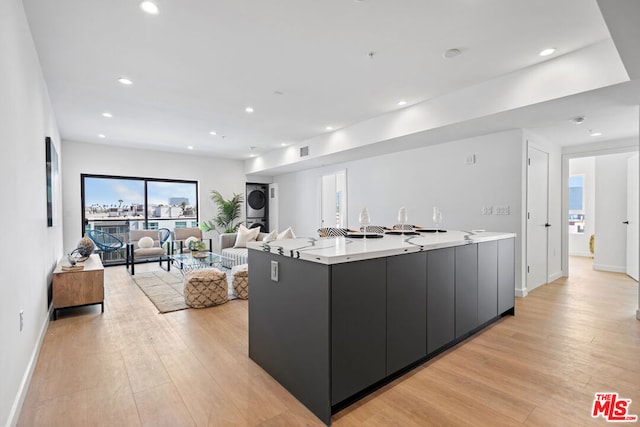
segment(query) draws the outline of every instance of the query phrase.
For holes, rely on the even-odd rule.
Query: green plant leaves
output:
[[[218,215],[213,220],[200,223],[200,228],[204,231],[210,231],[214,229],[218,230],[221,233],[231,233],[236,232],[239,227],[243,222],[241,221],[235,222],[240,217],[241,213],[241,208],[243,201],[243,195],[234,193],[232,199],[226,200],[218,190],[211,190],[211,199],[217,206]]]

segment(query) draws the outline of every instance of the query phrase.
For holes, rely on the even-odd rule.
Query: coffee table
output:
[[[221,268],[223,260],[227,265],[231,265],[235,262],[231,258],[225,257],[221,255],[210,252],[199,251],[197,256],[195,258],[192,253],[169,255],[170,262],[183,273],[204,268],[213,267]]]

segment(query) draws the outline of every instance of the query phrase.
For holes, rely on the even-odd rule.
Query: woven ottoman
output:
[[[233,267],[231,271],[232,279],[232,285],[237,296],[241,299],[248,299],[248,264],[241,264]]]
[[[185,273],[184,278],[184,293],[185,303],[192,308],[203,308],[226,303],[228,300],[228,287],[226,273],[214,268],[206,268]]]

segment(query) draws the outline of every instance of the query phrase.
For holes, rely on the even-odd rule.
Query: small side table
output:
[[[98,254],[92,254],[87,260],[80,264],[84,266],[83,270],[71,271],[62,270],[62,265],[68,265],[66,258],[59,263],[53,273],[53,283],[52,287],[53,301],[54,320],[57,320],[57,311],[62,308],[100,304],[102,312],[104,312],[104,268]]]

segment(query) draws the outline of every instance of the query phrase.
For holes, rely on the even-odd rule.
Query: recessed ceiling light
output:
[[[98,137],[103,139],[106,138],[106,135],[102,134],[98,134]]]
[[[254,111],[253,107],[249,106],[245,108],[245,111],[248,113],[253,113]]]
[[[108,118],[112,118],[113,116],[112,114],[108,112],[104,112],[103,114],[102,112],[102,116]]]
[[[397,106],[404,106],[408,103],[406,102],[408,101],[402,100],[397,102]]]
[[[545,57],[543,56],[548,56],[554,53],[557,50],[554,48],[547,48],[543,50],[539,53],[539,55]]]
[[[122,77],[118,79],[118,82],[122,84],[123,85],[131,85],[133,84],[132,80],[129,79],[124,77]]]
[[[257,154],[250,154],[250,158],[251,156],[252,158],[257,156]]]
[[[146,0],[147,1],[142,1],[139,5],[140,9],[149,14],[156,15],[159,13],[159,9],[157,5],[154,2]]]
[[[326,129],[328,131],[332,131],[334,128],[331,126],[326,126],[325,130]]]
[[[456,48],[454,48],[450,49],[444,50],[442,54],[443,58],[448,59],[453,58],[461,54],[461,50]]]
[[[595,137],[602,136],[602,133],[600,132],[592,132],[591,131],[590,136]]]
[[[191,146],[187,146],[188,151],[189,150],[193,150],[194,148],[194,147],[190,145]]]
[[[213,136],[217,135],[218,134],[214,131],[210,131],[209,134]]]
[[[577,117],[570,119],[570,122],[574,124],[578,125],[583,124],[586,118],[584,116],[580,116],[578,117]]]
[[[282,142],[280,145],[280,146],[285,147],[289,145],[288,143]]]

